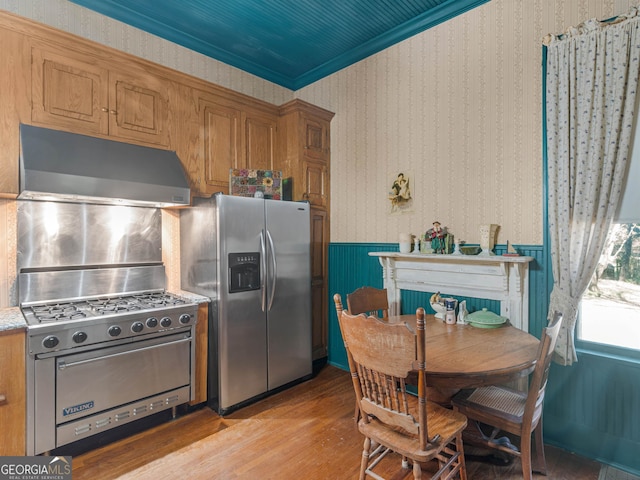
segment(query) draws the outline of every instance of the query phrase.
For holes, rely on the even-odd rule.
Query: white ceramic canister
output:
[[[400,233],[399,236],[399,247],[400,253],[409,253],[411,252],[412,244],[412,239],[413,235],[410,233]]]

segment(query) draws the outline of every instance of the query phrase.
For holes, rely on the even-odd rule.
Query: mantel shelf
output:
[[[412,290],[432,293],[441,292],[447,295],[456,295],[500,301],[501,308],[500,315],[508,318],[514,326],[528,332],[528,301],[529,293],[528,278],[529,264],[534,257],[522,256],[435,254],[406,254],[395,252],[369,252],[370,256],[377,257],[383,268],[384,286],[387,290],[391,315],[400,314],[401,290]]]
[[[414,261],[437,262],[453,262],[476,263],[523,263],[527,264],[533,260],[533,257],[527,256],[484,255],[480,254],[476,255],[454,254],[422,254],[391,252],[369,252],[370,256],[386,257]]]

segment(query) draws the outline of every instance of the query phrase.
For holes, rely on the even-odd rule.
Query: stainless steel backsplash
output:
[[[18,201],[17,223],[18,228],[17,251],[17,266],[19,272],[25,269],[40,268],[44,269],[85,266],[162,263],[162,242],[161,211],[156,208],[30,201]]]

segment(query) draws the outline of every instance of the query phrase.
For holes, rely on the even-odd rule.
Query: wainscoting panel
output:
[[[553,363],[550,373],[544,412],[544,433],[546,442],[572,450],[581,455],[618,467],[635,474],[640,475],[640,378],[640,362],[614,357],[579,349],[577,363],[570,367],[563,367]]]
[[[609,355],[578,348],[578,362],[570,368],[552,364],[545,403],[544,422],[545,442],[635,474],[640,475],[640,382],[640,360],[613,354]],[[369,251],[398,251],[398,244],[378,243],[332,243],[329,247],[329,290],[330,294],[329,337],[329,363],[346,370],[348,366],[332,298],[334,293],[340,293],[346,303],[346,294],[365,284],[382,289],[382,270],[377,258],[368,256]],[[529,282],[530,290],[530,333],[538,337],[545,324],[553,279],[541,246],[516,246],[520,254],[535,257],[530,264]],[[429,305],[429,293],[402,291],[402,313],[413,313],[420,305],[429,313],[433,313]],[[484,307],[499,312],[497,302],[467,298],[469,311]],[[505,253],[505,245],[495,248],[497,254]]]
[[[377,257],[370,257],[367,253],[375,251],[398,251],[398,244],[376,243],[332,243],[329,247],[329,313],[329,363],[344,369],[348,368],[346,357],[333,302],[333,294],[340,293],[346,305],[346,295],[361,286],[367,285],[379,288],[383,288],[382,269]],[[548,295],[546,295],[546,282],[541,267],[542,247],[536,246],[517,247],[520,254],[535,257],[530,264],[530,303],[529,312],[530,332],[539,337],[542,329],[546,322],[546,314],[548,306]],[[418,307],[423,307],[428,314],[434,313],[429,304],[430,297],[434,292],[430,293],[402,290],[402,314],[414,313]],[[498,301],[458,296],[454,297],[460,301],[467,300],[467,309],[471,312],[484,308],[499,313],[500,306]],[[496,254],[500,255],[506,251],[506,245],[495,247]],[[447,291],[441,291],[442,296],[447,296]]]

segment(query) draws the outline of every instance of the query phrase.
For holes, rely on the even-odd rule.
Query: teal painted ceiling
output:
[[[292,90],[301,88],[403,40],[489,1],[485,0],[69,0],[77,4],[225,63]]]

